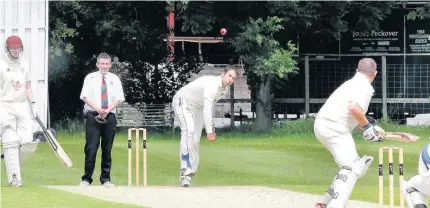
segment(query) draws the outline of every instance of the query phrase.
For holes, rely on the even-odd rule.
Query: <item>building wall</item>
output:
[[[24,45],[24,51],[23,58],[29,62],[30,67],[33,93],[36,101],[41,109],[41,119],[45,125],[47,121],[48,103],[48,39],[48,2],[43,0],[33,1],[25,1],[12,0],[8,1],[0,1],[0,48],[2,52],[0,54],[0,60],[4,59],[5,55],[4,51],[6,39],[12,35],[17,35],[21,37]],[[40,128],[35,121],[33,127],[36,131]]]

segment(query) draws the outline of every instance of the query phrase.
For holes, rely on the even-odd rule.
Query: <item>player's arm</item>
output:
[[[215,133],[213,131],[213,114],[214,104],[214,100],[217,90],[216,88],[208,86],[209,87],[205,87],[204,92],[204,99],[203,114],[205,126],[205,129],[207,134],[211,133]]]
[[[357,121],[360,128],[363,129],[369,122],[364,113],[362,109],[356,102],[352,101],[351,100],[348,107],[349,111]]]
[[[31,74],[27,64],[26,68],[25,81],[26,79],[25,86],[26,96],[28,101],[32,104],[36,103],[35,102],[32,90],[31,83]]]
[[[35,103],[34,98],[32,91],[31,85],[31,81],[26,81],[25,87],[26,89],[26,96],[29,102],[31,103]]]
[[[362,95],[364,96],[360,97],[360,94],[355,94],[356,98],[351,100],[350,100],[348,108],[351,115],[355,118],[358,123],[359,129],[360,127],[363,131],[363,136],[365,140],[372,141],[381,141],[383,137],[381,133],[383,131],[380,127],[374,126],[370,123],[366,117],[364,112],[363,107],[368,105],[370,102],[371,96],[363,94]]]

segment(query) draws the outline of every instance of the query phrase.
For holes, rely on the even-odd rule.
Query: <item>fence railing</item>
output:
[[[172,107],[170,103],[166,104],[144,104],[131,105],[127,103],[121,103],[117,108],[117,119],[119,127],[151,127],[156,128],[169,127],[174,128],[174,119]]]

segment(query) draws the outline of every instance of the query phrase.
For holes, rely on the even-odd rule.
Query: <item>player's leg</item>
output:
[[[2,126],[0,127],[0,131],[2,139],[3,152],[4,156],[4,162],[7,176],[8,184],[15,187],[18,187],[22,185],[20,164],[19,157],[19,149],[20,145],[19,137],[16,131],[16,118],[14,114],[12,106],[10,106],[10,103],[1,103],[2,115],[1,113],[0,118],[2,121]]]
[[[6,171],[7,176],[8,184],[15,187],[18,187],[22,185],[21,176],[20,164],[19,157],[19,148],[20,146],[19,141],[19,137],[16,131],[16,118],[11,114],[9,106],[1,105],[3,111],[1,117],[2,121],[2,125],[0,128],[2,140],[2,144],[4,153],[4,160]]]
[[[190,149],[190,159],[192,168],[194,172],[198,172],[197,171],[199,164],[199,148],[203,127],[203,111],[201,110],[195,110],[193,114],[195,119],[194,122],[194,129],[195,131],[193,135],[192,139],[189,145]]]
[[[101,125],[101,148],[102,152],[101,163],[101,167],[100,182],[107,187],[111,187],[114,185],[111,181],[111,177],[110,173],[111,173],[112,160],[111,153],[114,140],[116,133],[117,126],[117,122],[115,114],[110,113],[106,118],[106,123]]]
[[[426,144],[422,150],[419,157],[419,174],[413,177],[408,181],[403,181],[402,187],[402,191],[408,208],[426,208],[427,201],[426,196],[430,196],[430,144]]]
[[[93,113],[88,112],[86,115],[86,124],[85,122],[86,128],[85,126],[86,130],[85,136],[86,142],[84,147],[85,159],[84,175],[81,178],[81,185],[87,185],[92,183],[93,181],[92,176],[94,172],[95,165],[97,152],[100,144],[100,125],[95,119],[96,114],[95,116]]]
[[[200,142],[203,126],[203,111],[198,109],[194,109],[196,110],[191,110],[193,111],[194,119],[194,133],[188,145],[189,159],[189,160],[191,164],[191,168],[193,173],[194,174],[185,176],[182,181],[182,185],[187,187],[190,186],[192,178],[197,171],[199,164],[199,148]]]
[[[192,140],[195,131],[194,128],[194,116],[192,112],[183,99],[179,96],[175,96],[173,99],[174,111],[176,117],[177,117],[181,131],[180,150],[180,155],[179,153],[180,161],[180,179],[181,181],[187,176],[191,176],[195,174],[192,170],[192,165],[190,159],[189,148],[189,144]]]
[[[319,141],[324,144],[333,156],[335,161],[341,169],[336,175],[322,201],[319,206],[322,207],[331,207],[335,208],[340,207],[344,207],[355,185],[356,181],[366,173],[374,158],[369,156],[364,156],[360,158],[357,153],[354,141],[351,134],[346,134],[335,137],[328,137],[320,132],[316,131],[316,134]],[[330,134],[325,134],[331,136]]]
[[[18,136],[15,130],[10,126],[4,126],[2,132],[2,140],[4,155],[4,160],[6,171],[8,183],[9,185],[17,187],[22,185],[21,176],[20,164],[19,157],[19,141]]]

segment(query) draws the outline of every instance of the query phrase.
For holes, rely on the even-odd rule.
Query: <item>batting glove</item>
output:
[[[382,128],[381,128],[377,126],[374,126],[370,123],[365,126],[364,125],[363,138],[366,140],[374,142],[378,142],[383,140],[383,132]]]
[[[31,105],[33,118],[39,117],[40,115],[39,108],[37,104],[33,102]]]

